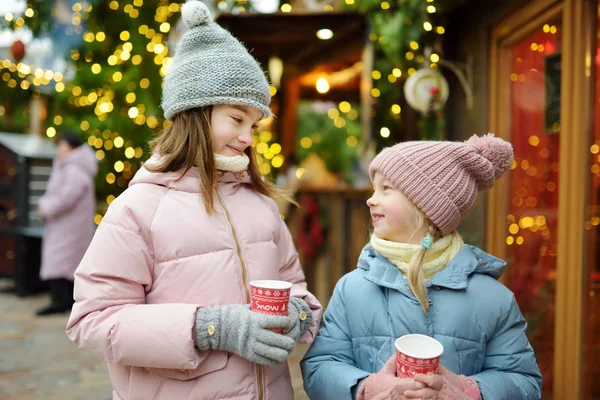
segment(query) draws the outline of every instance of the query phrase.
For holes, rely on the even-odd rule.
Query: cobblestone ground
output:
[[[68,318],[67,314],[49,317],[35,317],[35,311],[49,303],[48,295],[44,294],[21,298],[2,290],[10,286],[9,281],[0,279],[0,336],[0,400],[111,400],[111,387],[105,365],[101,360],[86,352],[79,350],[63,333]],[[298,364],[306,350],[306,346],[298,346],[289,361],[293,384],[297,400],[309,399],[303,391]]]

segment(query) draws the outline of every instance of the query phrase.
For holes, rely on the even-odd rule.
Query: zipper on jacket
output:
[[[220,195],[218,191],[216,193],[220,204],[225,212],[227,220],[231,228],[233,237],[236,245],[236,248],[241,267],[242,277],[243,284],[246,295],[246,300],[248,303],[251,301],[247,283],[247,273],[245,265],[242,256],[241,251],[241,247],[238,240],[233,223],[232,222],[228,210],[222,200]],[[263,400],[263,368],[261,365],[255,364],[256,368],[257,381],[258,387],[258,400]]]
[[[250,300],[250,295],[247,284],[247,273],[245,265],[242,256],[241,252],[241,248],[232,222],[228,210],[225,206],[217,190],[217,196],[222,207],[225,212],[227,220],[231,228],[234,241],[236,245],[237,254],[240,261],[242,277],[243,284],[246,296],[246,300],[249,304]]]

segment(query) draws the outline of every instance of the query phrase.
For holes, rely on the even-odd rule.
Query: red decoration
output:
[[[23,42],[17,39],[12,45],[10,49],[14,59],[17,63],[21,61],[25,55],[25,46]]]
[[[320,209],[317,199],[310,195],[306,195],[301,199],[299,208],[300,212],[298,222],[297,245],[298,249],[304,256],[305,263],[311,263],[316,260],[320,250],[325,241],[325,230],[319,219]]]
[[[434,97],[438,95],[439,91],[438,87],[434,86],[429,89],[429,91],[431,96]]]

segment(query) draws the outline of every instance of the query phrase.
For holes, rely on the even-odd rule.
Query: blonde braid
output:
[[[422,246],[418,252],[411,258],[408,269],[408,279],[409,288],[417,298],[426,314],[428,314],[429,307],[427,294],[425,286],[424,278],[422,269],[424,256],[427,249]],[[427,220],[428,229],[425,237],[431,237],[434,241],[439,239],[441,235],[440,231],[431,223]]]

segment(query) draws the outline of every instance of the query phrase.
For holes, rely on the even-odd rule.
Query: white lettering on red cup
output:
[[[289,301],[292,284],[286,281],[270,280],[259,280],[250,282],[251,306],[252,311],[271,315],[288,316]],[[283,333],[283,329],[271,329],[277,333]]]
[[[439,365],[441,356],[443,353],[443,348],[442,344],[432,337],[418,334],[409,334],[399,338],[395,341],[397,372],[397,376],[401,378],[411,378],[418,374],[435,373]]]

